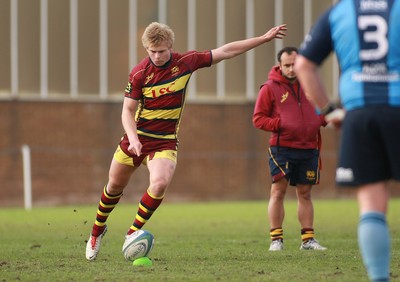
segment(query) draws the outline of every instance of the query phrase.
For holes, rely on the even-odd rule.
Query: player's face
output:
[[[172,48],[168,47],[167,43],[163,43],[158,46],[151,46],[146,49],[147,52],[152,62],[157,66],[162,66],[168,62],[170,58],[171,54],[171,49]]]
[[[281,56],[280,68],[283,76],[292,82],[296,80],[296,74],[294,70],[294,64],[297,53],[295,52],[290,53],[292,54],[284,53]]]

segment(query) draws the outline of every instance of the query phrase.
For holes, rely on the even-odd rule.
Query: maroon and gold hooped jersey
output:
[[[172,53],[170,61],[165,65],[161,67],[155,66],[148,57],[141,61],[130,73],[128,85],[125,90],[125,97],[134,99],[140,101],[139,107],[136,113],[137,131],[138,135],[165,140],[177,140],[177,136],[181,117],[184,105],[186,88],[192,73],[198,69],[211,66],[212,60],[212,56],[211,51],[202,52],[190,51],[184,54]]]

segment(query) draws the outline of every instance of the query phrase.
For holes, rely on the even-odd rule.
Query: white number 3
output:
[[[358,17],[358,25],[360,30],[364,30],[371,26],[375,26],[377,30],[371,31],[365,31],[363,38],[364,42],[369,43],[376,43],[377,45],[376,49],[370,49],[366,50],[366,49],[360,51],[360,60],[378,60],[382,58],[387,54],[388,48],[388,41],[386,36],[388,30],[387,23],[383,17],[379,16],[366,15]]]

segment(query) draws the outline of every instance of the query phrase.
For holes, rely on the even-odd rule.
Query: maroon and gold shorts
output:
[[[146,165],[148,161],[157,158],[166,158],[171,160],[177,163],[177,140],[167,140],[157,139],[141,136],[138,137],[143,146],[142,149],[142,154],[139,156],[134,155],[128,151],[129,143],[126,133],[121,140],[114,154],[114,159],[118,162],[122,164],[133,166],[139,166],[142,164]]]

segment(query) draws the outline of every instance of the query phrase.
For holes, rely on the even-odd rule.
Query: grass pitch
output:
[[[108,221],[109,230],[102,242],[102,248],[96,261],[88,262],[85,258],[85,246],[94,218],[97,206],[73,206],[53,208],[34,208],[31,212],[20,209],[0,209],[0,281],[263,281],[368,281],[360,256],[357,243],[357,230],[358,214],[357,203],[353,200],[314,200],[316,237],[323,245],[328,247],[328,251],[300,251],[300,229],[296,212],[297,206],[295,201],[285,201],[286,215],[284,224],[285,250],[281,252],[269,252],[268,222],[266,216],[267,202],[179,203],[181,204],[164,202],[144,227],[155,235],[155,245],[150,255],[154,265],[150,267],[133,267],[131,263],[124,260],[121,250],[125,234],[131,223],[136,211],[136,205],[119,204],[111,215]],[[400,200],[391,200],[388,217],[392,238],[392,250],[391,281],[400,281],[399,222]]]

